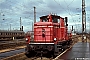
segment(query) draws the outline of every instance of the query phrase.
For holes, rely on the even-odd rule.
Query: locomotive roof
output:
[[[41,16],[40,19],[45,18],[46,18],[50,15],[46,15],[47,16]],[[51,15],[53,17],[60,18],[60,16],[56,15]]]
[[[20,32],[24,32],[25,31],[15,30],[0,30],[0,32],[18,32],[16,33]]]

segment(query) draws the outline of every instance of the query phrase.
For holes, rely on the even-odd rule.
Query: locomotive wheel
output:
[[[29,56],[29,52],[27,48],[25,48],[25,54],[28,58]]]
[[[36,53],[34,51],[30,51],[30,52],[24,54],[29,58],[35,56]]]
[[[47,56],[47,58],[51,58],[53,54],[53,51],[48,51]]]
[[[53,58],[56,58],[57,55],[53,55]]]
[[[25,53],[25,55],[29,58],[30,58],[30,54]]]
[[[59,55],[59,51],[58,53],[54,53],[53,56],[53,58],[55,58]]]

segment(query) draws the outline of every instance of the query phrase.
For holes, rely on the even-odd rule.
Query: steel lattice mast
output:
[[[82,0],[82,40],[83,40],[83,36],[84,34],[83,33],[86,33],[86,17],[85,4],[85,0]]]

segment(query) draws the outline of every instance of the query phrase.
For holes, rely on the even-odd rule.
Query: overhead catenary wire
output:
[[[75,16],[71,13],[70,12],[71,10],[69,6],[72,4],[73,4],[74,0],[72,0],[68,5],[66,1],[67,0],[64,0],[64,1],[67,6],[67,8],[69,12],[72,17],[73,23],[75,21],[76,30],[77,28],[78,23],[77,25],[76,23],[80,22],[73,19],[73,16]],[[79,8],[76,8],[77,11]],[[75,15],[76,15],[76,14],[75,13]],[[77,31],[78,31],[79,30],[77,30]]]
[[[18,11],[23,11],[23,9],[19,8],[18,6],[25,8],[24,10],[26,10],[27,11],[27,8],[29,11],[32,11],[33,10],[33,8],[28,8],[26,7],[26,5],[23,4],[22,5],[18,4],[18,6],[14,6],[14,8],[11,9],[9,9],[9,11],[6,11],[6,13],[8,13],[10,15],[14,14],[12,12],[14,11],[13,9],[16,8],[16,10],[18,10]],[[10,5],[11,6],[10,3],[17,4],[16,3],[9,0],[5,0],[9,2],[7,5]],[[16,13],[14,16],[19,14]],[[11,12],[11,11],[13,11]]]
[[[66,8],[65,10],[64,6],[63,8],[60,3],[59,3],[55,0],[54,0],[60,7],[61,8],[71,16],[71,15],[67,10]]]
[[[14,8],[18,9],[19,10],[23,11],[23,9],[21,9],[23,7],[23,8],[26,8],[24,10],[26,9],[27,10],[28,9],[29,11],[33,10],[33,7],[31,8],[26,7],[27,6],[21,3],[21,4],[20,3],[17,3],[18,4],[18,6],[14,6]],[[15,4],[15,2],[12,2],[12,1],[6,0],[9,1],[11,3]],[[11,9],[13,11],[13,9]],[[19,7],[19,6],[21,6]],[[16,1],[17,2],[17,1]],[[21,7],[21,8],[20,8]]]
[[[9,3],[6,4],[11,7],[10,9],[3,9],[3,10],[1,8],[2,12],[1,13],[3,13],[5,15],[5,17],[1,17],[4,18],[4,20],[11,20],[12,19],[12,21],[8,21],[9,23],[7,24],[14,23],[12,21],[14,21],[15,20],[16,21],[18,19],[19,20],[19,18],[15,19],[11,17],[9,17],[9,19],[7,18],[7,15],[10,15],[10,16],[17,16],[17,17],[20,16],[21,16],[16,13],[16,14],[13,14],[14,11],[11,4],[17,4],[16,3],[9,0],[5,0],[8,1]],[[28,9],[28,11],[32,11],[33,10],[33,8],[27,8],[25,5],[22,4],[21,6],[19,3],[18,6],[13,6],[17,10],[17,13],[18,11],[23,11],[22,7],[25,8],[27,10]],[[21,8],[17,7],[20,6]],[[7,11],[7,10],[9,10]],[[1,15],[1,14],[0,14]],[[30,17],[30,16],[29,16]],[[2,21],[2,20],[1,20]],[[16,23],[16,22],[15,23]]]
[[[71,17],[73,21],[72,15],[66,10],[68,9],[64,9],[66,8],[62,7],[60,3],[59,3],[55,0],[54,0],[60,7],[61,8],[71,16]]]
[[[71,8],[70,10],[69,6],[75,1],[73,0],[68,4],[67,4],[66,0],[64,0],[65,4],[67,5],[67,9],[68,9],[70,15],[74,15],[70,13]]]
[[[59,4],[56,0],[54,0],[60,7],[61,8],[70,15],[72,20],[73,20],[73,23],[75,21],[73,17],[74,16],[72,12],[71,14],[71,10],[69,6],[75,1],[73,0],[68,4],[67,3],[65,0],[64,1],[67,8],[61,6],[60,2]],[[76,24],[75,23],[75,25],[76,25]]]
[[[70,4],[66,4],[68,3],[64,0],[64,1],[67,6],[68,12],[74,22],[73,15],[70,11],[72,10],[69,8],[69,7],[71,3],[73,3],[74,0],[71,1]]]

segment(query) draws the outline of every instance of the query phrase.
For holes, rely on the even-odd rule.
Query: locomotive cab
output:
[[[57,32],[58,34],[58,28],[60,28],[60,16],[52,15],[48,15],[40,17],[40,22],[35,23],[34,26],[34,40],[35,42],[48,43],[55,43],[54,39],[55,41],[58,37]]]

